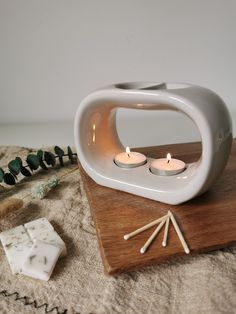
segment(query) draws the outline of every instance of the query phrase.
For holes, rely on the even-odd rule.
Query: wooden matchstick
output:
[[[166,220],[164,234],[162,245],[164,247],[166,247],[167,243],[168,232],[169,228],[169,223],[170,219],[169,214]]]
[[[148,224],[143,226],[136,230],[128,234],[124,235],[124,239],[127,240],[132,237],[148,229],[157,224],[163,220],[167,218],[166,217],[169,215],[166,215],[162,217],[156,220],[155,220]]]
[[[179,227],[171,211],[168,211],[168,214],[174,226],[176,232],[184,249],[185,253],[188,254],[190,253],[190,250],[187,244]]]
[[[167,216],[165,216],[165,219],[161,221],[157,228],[155,230],[144,245],[140,250],[141,255],[142,254],[145,253],[148,248],[159,232],[165,223],[167,218]]]

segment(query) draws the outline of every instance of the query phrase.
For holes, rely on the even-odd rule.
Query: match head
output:
[[[128,240],[129,239],[129,235],[124,235],[123,239],[124,237],[124,240]]]
[[[189,248],[186,248],[185,251],[186,254],[189,254],[190,252]]]
[[[163,241],[162,244],[163,247],[166,247],[166,242]]]
[[[143,254],[144,254],[146,250],[143,246],[140,250],[140,253]]]

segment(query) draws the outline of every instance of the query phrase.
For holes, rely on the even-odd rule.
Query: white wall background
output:
[[[0,144],[39,145],[73,143],[72,131],[74,114],[81,99],[95,88],[114,82],[140,80],[189,82],[205,86],[216,91],[225,100],[235,122],[236,104],[235,86],[236,82],[236,0],[123,0],[78,1],[66,0],[0,0]],[[197,139],[196,130],[191,130],[191,123],[185,119],[171,114],[166,117],[175,124],[175,131],[169,132],[158,116],[151,116],[147,124],[152,132],[147,136],[145,130],[139,128],[141,119],[139,115],[134,117],[121,112],[118,118],[121,137],[132,144],[153,144],[163,141],[163,134],[167,135],[167,142]],[[137,134],[144,136],[136,143]]]

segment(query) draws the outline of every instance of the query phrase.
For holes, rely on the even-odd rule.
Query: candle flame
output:
[[[130,156],[130,149],[127,145],[126,149],[126,153],[128,156],[129,158]]]
[[[168,164],[171,160],[171,154],[169,152],[167,155],[167,162]]]

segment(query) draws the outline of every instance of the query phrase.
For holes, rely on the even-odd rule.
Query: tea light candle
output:
[[[131,152],[129,148],[130,147],[126,147],[126,152],[123,152],[116,155],[114,159],[116,165],[122,168],[132,168],[140,166],[146,163],[146,156],[140,153],[136,152]]]
[[[183,161],[176,159],[171,158],[171,154],[168,153],[166,158],[155,159],[151,164],[150,167],[151,172],[154,174],[162,176],[171,176],[177,174],[181,172],[186,168],[186,164]]]

